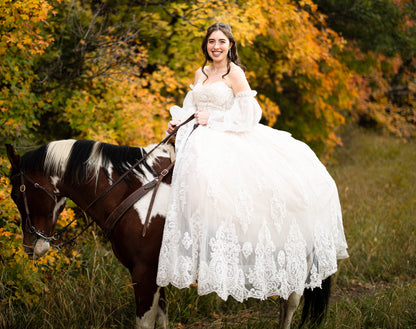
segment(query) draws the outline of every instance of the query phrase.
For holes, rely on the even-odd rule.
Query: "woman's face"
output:
[[[227,37],[222,31],[218,30],[213,32],[212,32],[210,36],[208,38],[207,47],[207,51],[209,55],[214,62],[220,62],[226,60],[228,52],[228,51],[232,46],[232,45]]]

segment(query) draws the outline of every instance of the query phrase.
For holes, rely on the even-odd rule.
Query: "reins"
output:
[[[134,164],[125,172],[111,185],[100,195],[87,206],[85,210],[86,211],[91,207],[99,200],[103,198],[111,189],[119,183],[129,174],[140,164],[156,149],[161,145],[164,144],[170,140],[173,135],[177,132],[179,128],[188,123],[195,117],[195,114],[192,114],[187,120],[180,124],[176,126],[172,132],[167,136],[158,144],[154,147]]]
[[[148,210],[142,234],[143,238],[146,234],[147,228],[156,193],[160,184],[163,179],[174,165],[174,160],[168,167],[162,170],[161,174],[152,181],[142,186],[141,188],[134,192],[115,209],[106,221],[106,225],[103,230],[106,237],[110,238],[112,230],[120,218],[121,218],[131,205],[153,188],[154,190]],[[21,176],[21,184],[19,190],[23,195],[23,199],[26,213],[26,225],[29,233],[34,234],[40,238],[49,242],[55,241],[59,240],[64,232],[68,229],[75,219],[56,232],[52,235],[48,236],[42,231],[35,228],[31,220],[29,208],[26,193],[25,179],[31,183],[34,187],[42,190],[57,204],[57,199],[60,194],[46,188],[35,182],[22,171],[14,176]],[[135,163],[101,194],[88,205],[83,212],[86,219],[86,211],[102,198],[115,186],[119,183],[140,164],[145,161],[148,156],[161,145],[167,143],[176,133],[182,126],[194,119],[195,114],[192,114],[189,118],[182,123],[176,126],[171,133],[166,136],[163,140],[146,153]],[[58,244],[50,244],[58,249],[70,244],[74,243],[76,239],[86,231],[94,222],[90,221],[76,236],[69,240]],[[196,129],[197,125],[194,125],[192,132]]]

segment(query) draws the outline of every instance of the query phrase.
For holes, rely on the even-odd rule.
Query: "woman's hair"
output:
[[[213,24],[208,27],[206,35],[202,43],[202,49],[204,56],[204,62],[201,68],[204,75],[208,78],[208,76],[205,72],[204,68],[207,63],[213,61],[209,55],[207,50],[207,46],[208,40],[211,34],[216,31],[220,31],[224,33],[229,40],[232,45],[230,50],[228,51],[227,58],[227,72],[221,77],[223,78],[229,73],[231,68],[230,63],[232,62],[238,66],[245,70],[245,68],[240,62],[237,50],[237,44],[235,39],[232,33],[232,29],[228,24],[219,22]]]

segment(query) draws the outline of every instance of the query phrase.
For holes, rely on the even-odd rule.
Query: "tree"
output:
[[[319,10],[325,14],[328,26],[345,37],[348,41],[347,51],[340,57],[343,62],[356,72],[354,80],[360,91],[359,101],[354,105],[352,113],[353,119],[366,126],[376,126],[403,137],[409,137],[416,136],[416,111],[414,98],[416,94],[416,62],[415,58],[416,50],[416,2],[404,0],[340,1],[316,0]]]
[[[32,0],[22,1],[0,0],[0,119],[0,141],[5,142],[10,142],[18,138],[23,142],[34,137],[30,133],[31,129],[37,124],[36,115],[45,103],[32,89],[32,84],[36,77],[34,67],[38,58],[43,55],[48,46],[53,42],[53,37],[45,32],[44,28],[48,16],[53,10],[46,0]]]
[[[207,0],[179,1],[108,1],[50,0],[55,12],[48,19],[48,25],[42,27],[41,33],[52,36],[55,41],[32,63],[31,80],[27,81],[32,96],[42,100],[26,122],[29,130],[37,129],[37,139],[41,141],[68,137],[89,138],[124,144],[139,144],[161,139],[169,115],[167,110],[171,104],[181,102],[197,68],[202,62],[200,43],[207,27],[214,21],[225,21],[233,27],[243,62],[249,63],[247,75],[252,86],[260,92],[258,98],[264,110],[264,123],[291,131],[296,137],[306,141],[318,152],[330,151],[340,140],[335,133],[356,94],[350,83],[351,75],[346,66],[337,58],[344,45],[344,40],[327,27],[325,21],[312,1],[293,2],[288,0],[211,1]]]
[[[252,74],[257,78],[255,87],[265,94],[259,97],[268,100],[268,104],[264,104],[265,112],[265,119],[270,125],[290,131],[296,137],[307,142],[321,155],[326,151],[328,155],[341,141],[336,133],[338,127],[344,123],[344,116],[351,106],[357,94],[351,83],[352,75],[348,68],[338,60],[338,53],[344,48],[344,40],[326,26],[324,18],[317,10],[316,6],[310,1],[303,1],[296,5],[288,0],[275,2],[264,2],[262,10],[267,23],[264,33],[255,39],[253,49],[248,50],[247,55],[254,68]],[[270,103],[278,106],[277,112]]]

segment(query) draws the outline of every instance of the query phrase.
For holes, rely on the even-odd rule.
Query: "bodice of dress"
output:
[[[172,119],[182,121],[186,120],[189,116],[199,110],[208,110],[210,114],[206,127],[212,129],[229,132],[240,133],[251,131],[260,121],[262,113],[260,106],[254,96],[257,94],[255,90],[249,90],[240,92],[235,96],[233,90],[222,81],[217,82],[204,86],[201,79],[195,86],[191,85],[191,89],[186,96],[182,108],[175,106],[171,108]],[[185,134],[183,129],[182,134]]]
[[[193,97],[195,105],[197,110],[201,110],[205,109],[211,112],[218,110],[219,111],[224,111],[229,110],[232,106],[234,101],[234,97],[233,90],[221,81],[205,86],[204,86],[200,80],[193,88]]]

